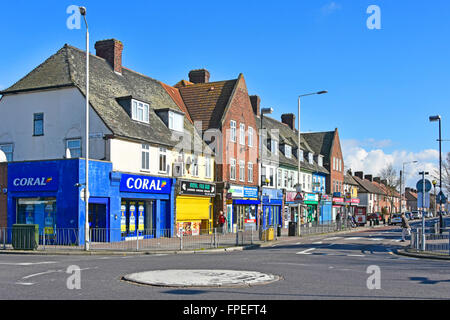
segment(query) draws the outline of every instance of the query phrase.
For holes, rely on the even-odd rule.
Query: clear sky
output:
[[[211,81],[237,78],[243,72],[250,94],[260,95],[262,107],[274,107],[273,117],[280,119],[281,114],[291,112],[297,114],[297,95],[325,89],[329,91],[328,95],[306,97],[302,102],[301,119],[301,131],[318,131],[339,130],[346,166],[376,175],[380,169],[390,162],[399,170],[405,161],[418,160],[422,162],[417,166],[408,165],[408,184],[414,186],[418,176],[417,172],[425,167],[429,170],[438,163],[438,124],[428,122],[428,115],[438,114],[442,115],[443,139],[449,139],[450,115],[450,2],[446,0],[423,1],[413,0],[334,0],[256,1],[251,0],[203,1],[113,1],[88,0],[80,1],[34,1],[16,0],[2,3],[0,22],[2,33],[0,56],[0,90],[8,87],[32,70],[66,43],[84,49],[84,23],[79,30],[69,30],[65,24],[70,15],[65,12],[71,4],[87,6],[92,51],[97,40],[116,38],[124,43],[123,65],[144,74],[172,85],[182,79],[187,79],[190,69],[205,68],[211,72]],[[377,4],[381,13],[381,30],[369,30],[367,7]],[[443,152],[450,152],[450,142],[442,142]]]

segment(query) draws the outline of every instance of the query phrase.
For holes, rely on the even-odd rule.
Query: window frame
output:
[[[159,148],[158,157],[158,169],[159,173],[168,173],[167,164],[167,149],[163,147],[161,147]],[[161,160],[163,160],[164,164],[164,167],[162,171],[161,169]]]
[[[230,180],[236,180],[236,159],[234,158],[230,158],[230,170],[229,172]],[[234,176],[233,173],[233,169],[234,171]]]
[[[245,161],[243,160],[239,160],[239,181],[244,182],[245,182]]]
[[[248,129],[248,145],[249,147],[253,147],[253,128],[249,126]]]
[[[239,140],[240,145],[244,145],[245,147],[245,125],[244,123],[240,123],[239,131],[240,135],[240,142]]]
[[[150,170],[150,145],[146,144],[141,144],[141,171],[144,171],[149,172]]]
[[[34,113],[33,116],[33,136],[43,136],[44,134],[44,113],[42,112],[38,112],[40,113]],[[36,124],[39,120],[42,124],[41,127],[41,133],[36,133]],[[37,116],[42,116],[42,118],[40,119],[36,119]]]
[[[131,115],[132,120],[133,120],[144,123],[149,123],[150,112],[150,108],[149,104],[132,98]],[[142,119],[140,119],[138,115],[141,110],[142,112]]]
[[[66,140],[66,149],[68,149],[70,150],[75,148],[69,148],[69,142],[75,141],[79,141],[80,145],[79,147],[80,151],[80,156],[78,157],[73,157],[71,153],[70,159],[75,158],[81,158],[82,156],[82,143],[81,138],[69,138],[67,139]]]
[[[1,143],[0,146],[0,150],[2,150],[5,154],[8,163],[13,161],[14,149],[14,144],[12,143]],[[8,145],[11,149],[11,151],[10,152],[6,152],[4,151],[4,147],[7,147]],[[9,161],[8,157],[8,153],[9,154],[11,155],[11,159]]]
[[[248,182],[253,182],[253,163],[248,161],[247,166]]]
[[[235,143],[236,141],[236,121],[234,120],[230,120],[230,141]]]

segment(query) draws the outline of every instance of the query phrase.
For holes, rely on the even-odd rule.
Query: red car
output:
[[[377,224],[378,224],[382,221],[382,217],[380,213],[372,213],[367,216],[367,221],[371,221],[371,220],[375,222]]]

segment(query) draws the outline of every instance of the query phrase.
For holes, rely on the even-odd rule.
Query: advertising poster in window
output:
[[[134,202],[130,202],[130,209],[129,226],[129,230],[130,232],[134,232],[136,228],[136,223],[135,219],[136,215],[136,209],[135,204]]]
[[[139,203],[138,210],[138,229],[139,231],[143,231],[144,229],[144,207],[143,203]]]
[[[54,234],[54,214],[53,205],[51,204],[47,204],[45,207],[45,213],[46,215],[44,221],[44,232],[46,235],[53,234]]]
[[[126,232],[126,204],[123,202],[122,201],[121,208],[121,232],[124,233]]]
[[[25,211],[26,219],[26,224],[34,224],[34,209],[33,205],[27,205],[26,208],[26,213]]]

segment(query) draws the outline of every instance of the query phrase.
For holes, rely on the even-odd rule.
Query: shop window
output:
[[[17,213],[16,220],[18,224],[35,224],[39,225],[40,233],[50,234],[54,234],[56,231],[56,198],[21,198],[17,200]]]

